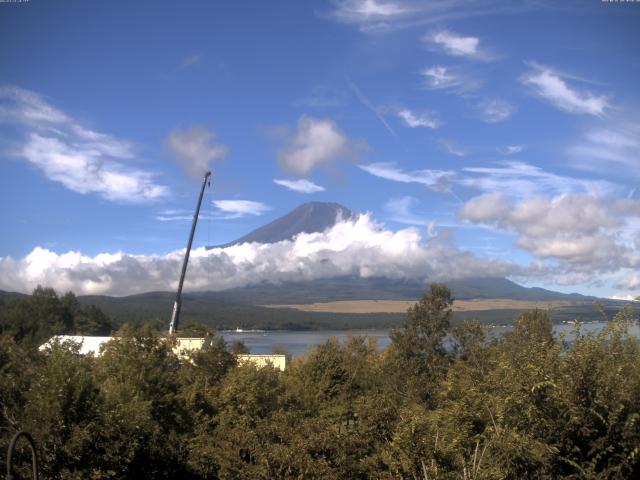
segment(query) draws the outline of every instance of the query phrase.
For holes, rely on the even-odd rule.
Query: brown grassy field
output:
[[[352,301],[338,301],[322,303],[304,304],[291,304],[261,305],[270,308],[291,308],[299,311],[333,313],[403,313],[417,301],[397,300],[354,300]],[[577,302],[563,301],[555,301],[549,302],[500,299],[478,299],[476,300],[455,300],[453,307],[454,311],[476,311],[512,309],[525,310],[538,308],[543,309],[573,305]]]

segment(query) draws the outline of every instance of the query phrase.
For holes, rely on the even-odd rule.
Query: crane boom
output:
[[[211,175],[210,171],[205,173],[193,219],[190,233],[183,263],[175,302],[174,303],[169,329],[169,334],[176,333],[179,323],[181,304],[181,296],[189,258],[200,209],[205,188],[208,182]]]

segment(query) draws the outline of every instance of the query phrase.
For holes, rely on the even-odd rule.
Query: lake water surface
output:
[[[275,348],[284,348],[286,352],[295,357],[304,355],[309,349],[326,342],[329,338],[336,337],[342,342],[349,337],[360,336],[365,336],[373,338],[377,341],[378,348],[384,349],[390,344],[389,329],[366,329],[362,330],[332,330],[310,331],[292,331],[288,330],[276,331],[225,331],[219,332],[228,343],[239,340],[246,345],[252,354],[271,354]],[[574,336],[575,326],[570,324],[559,324],[554,326],[553,330],[556,335],[564,334],[567,341],[571,341]],[[596,332],[603,328],[605,322],[582,323],[580,327],[583,332]],[[514,327],[497,326],[487,329],[488,336],[492,338],[512,329]],[[634,336],[640,337],[640,327],[635,323],[630,332]]]

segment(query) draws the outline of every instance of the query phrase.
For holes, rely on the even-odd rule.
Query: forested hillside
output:
[[[202,323],[214,329],[278,329],[301,330],[386,328],[398,326],[403,315],[395,313],[337,313],[300,311],[290,308],[267,308],[263,305],[323,302],[341,300],[418,300],[426,288],[423,282],[374,278],[341,277],[337,278],[280,284],[267,283],[215,292],[185,292],[183,296],[182,319]],[[611,318],[628,302],[588,297],[577,294],[565,294],[539,288],[526,288],[504,278],[468,278],[447,283],[456,299],[496,299],[533,300],[541,303],[559,300],[567,304],[555,307],[549,312],[554,322],[577,320],[585,321],[602,320],[601,309]],[[168,322],[175,296],[175,292],[148,292],[124,297],[97,295],[74,296],[74,301],[87,308],[91,306],[98,307],[116,328],[125,323],[138,325],[153,319],[163,323]],[[459,323],[466,319],[476,319],[485,324],[511,324],[523,310],[511,309],[497,309],[454,312],[453,322]],[[28,301],[28,295],[0,291],[0,300],[8,305],[17,300]],[[26,312],[24,301],[15,313]]]
[[[31,308],[32,327],[4,326],[0,338],[0,450],[4,452],[11,435],[22,429],[31,432],[38,445],[44,479],[362,479],[466,479],[583,478],[631,479],[640,476],[640,346],[637,338],[625,335],[633,319],[625,309],[597,335],[578,334],[571,347],[551,335],[551,322],[546,312],[532,311],[519,316],[514,331],[487,344],[480,324],[469,322],[452,327],[451,292],[443,285],[433,285],[391,334],[392,346],[381,352],[367,338],[354,338],[342,345],[333,340],[292,361],[285,371],[236,365],[236,357],[219,337],[213,336],[205,348],[181,362],[150,324],[137,329],[122,327],[99,358],[81,356],[73,345],[55,345],[41,353],[35,347],[37,337],[70,328],[100,331],[106,324],[67,295],[56,301],[45,288],[35,294],[37,307]],[[443,348],[443,339],[449,335],[456,341],[454,350]]]

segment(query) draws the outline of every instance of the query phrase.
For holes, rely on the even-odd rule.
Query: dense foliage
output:
[[[38,286],[33,292],[31,296],[23,296],[12,299],[0,299],[0,333],[10,337],[19,342],[25,342],[31,345],[38,344],[54,335],[72,334],[85,335],[107,335],[112,331],[113,325],[109,317],[99,308],[94,305],[81,305],[76,297],[72,292],[68,292],[61,297],[51,288],[46,288]]]
[[[0,341],[0,448],[4,450],[12,434],[21,429],[31,431],[39,446],[45,479],[128,479],[132,478],[237,479],[367,479],[395,479],[640,478],[640,346],[637,338],[626,335],[632,318],[623,311],[598,334],[580,333],[570,346],[552,335],[548,313],[534,310],[520,316],[512,333],[487,343],[479,323],[450,326],[452,297],[446,286],[434,285],[409,312],[403,324],[392,333],[392,346],[381,352],[367,338],[352,338],[343,345],[331,340],[290,363],[286,371],[236,364],[236,357],[220,338],[212,336],[205,348],[180,361],[172,352],[170,343],[149,326],[138,329],[123,327],[98,358],[81,356],[74,345],[54,345],[42,353],[34,347],[35,338],[88,324],[94,332],[103,329],[99,314],[75,308],[71,296],[59,299],[43,288],[35,305],[23,305],[19,311],[3,308]]]

